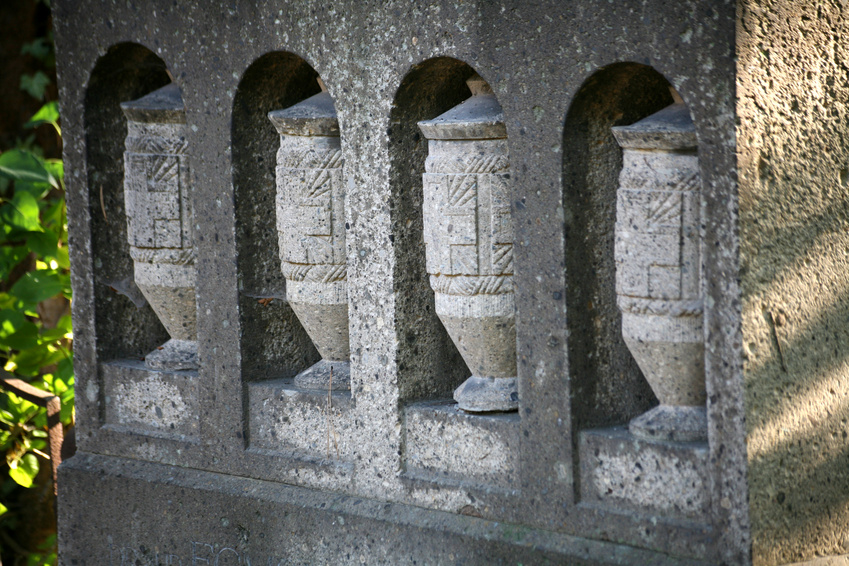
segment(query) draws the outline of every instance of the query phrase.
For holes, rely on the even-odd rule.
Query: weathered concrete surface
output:
[[[847,254],[849,247],[849,76],[846,65],[849,55],[847,6],[837,2],[741,1],[737,41],[737,94],[743,336],[750,503],[754,557],[757,564],[777,564],[808,559],[818,555],[845,554],[849,548],[849,431],[849,286]]]
[[[251,383],[248,387],[249,439],[250,447],[277,452],[292,452],[310,455],[317,458],[336,459],[350,459],[355,452],[353,444],[356,438],[352,414],[353,403],[349,392],[334,391],[328,395],[328,391],[305,390],[295,387],[292,380],[282,379]]]
[[[519,418],[512,414],[469,415],[459,410],[455,404],[443,402],[413,404],[406,409],[405,432],[405,465],[408,472],[429,472],[437,478],[446,477],[462,482],[489,484],[510,489],[517,488]]]
[[[708,564],[694,560],[676,559],[625,546],[559,535],[508,524],[343,495],[328,497],[324,493],[269,482],[80,453],[60,467],[61,480],[68,494],[60,508],[60,521],[67,529],[60,548],[63,563],[82,566],[238,564],[370,564],[540,564],[565,563],[578,566],[602,565],[695,566]],[[92,503],[101,510],[96,518],[89,515]]]
[[[153,434],[178,438],[187,437],[199,438],[199,418],[200,408],[198,403],[200,383],[197,371],[149,371],[143,362],[122,361],[101,364],[106,409],[105,423],[147,431]]]
[[[580,441],[582,501],[620,508],[660,512],[669,517],[697,519],[710,510],[707,442],[691,443],[672,443],[638,439],[629,434],[622,428],[610,428],[582,432]]]

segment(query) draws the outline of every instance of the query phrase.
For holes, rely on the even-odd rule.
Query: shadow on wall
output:
[[[395,96],[389,133],[392,235],[394,239],[396,308],[398,376],[401,402],[451,397],[454,389],[469,376],[470,372],[435,313],[434,296],[426,270],[423,230],[423,190],[422,179],[429,145],[417,126],[417,122],[434,118],[470,97],[471,93],[465,81],[475,73],[470,66],[456,59],[441,57],[426,61],[414,67],[404,78]]]
[[[87,163],[95,289],[95,321],[99,359],[140,358],[169,338],[168,334],[135,285],[133,266],[127,238],[127,222],[124,198],[124,143],[127,133],[127,125],[119,103],[137,99],[171,82],[165,63],[150,50],[140,44],[124,43],[113,46],[97,62],[90,78],[85,97],[85,127]]]
[[[617,306],[615,287],[614,232],[616,209],[616,194],[622,162],[622,151],[613,136],[611,127],[632,124],[673,103],[669,82],[651,67],[634,63],[618,63],[599,70],[585,82],[574,99],[565,121],[563,143],[563,196],[565,216],[567,301],[573,429],[576,433],[583,429],[624,424],[658,403],[622,338],[620,311]]]
[[[240,298],[242,377],[246,381],[293,376],[319,360],[318,353],[286,300],[286,285],[281,269],[276,222],[276,195],[275,172],[277,150],[280,145],[279,136],[267,115],[269,111],[287,108],[319,92],[318,74],[304,59],[292,53],[274,52],[263,55],[250,65],[241,79],[234,101],[232,120],[233,179],[235,194],[237,262]]]

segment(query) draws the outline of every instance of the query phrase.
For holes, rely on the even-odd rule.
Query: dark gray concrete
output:
[[[60,527],[61,558],[66,564],[103,563],[123,547],[173,553],[191,564],[191,543],[265,556],[312,562],[357,560],[438,563],[520,562],[663,563],[666,554],[735,564],[750,561],[738,278],[735,155],[734,1],[506,2],[207,2],[190,5],[163,0],[140,3],[62,1],[54,8],[69,204],[80,456],[63,470]],[[581,502],[579,431],[624,423],[656,402],[620,339],[612,281],[613,200],[618,155],[609,127],[635,122],[670,103],[666,82],[673,84],[694,114],[703,183],[706,370],[708,399],[707,504],[696,521],[670,521],[664,514]],[[411,402],[445,399],[469,374],[436,318],[424,268],[420,182],[426,151],[415,122],[436,117],[470,95],[463,83],[475,70],[491,85],[505,114],[511,166],[519,394],[517,462],[511,489],[491,489],[455,481],[405,476],[405,406]],[[258,413],[252,382],[291,377],[318,359],[286,301],[274,235],[273,165],[277,139],[266,112],[291,105],[317,92],[317,73],[336,101],[345,163],[351,365],[350,423],[338,457],[323,444],[307,451],[269,450],[270,436],[256,446],[251,440]],[[186,107],[195,213],[199,358],[196,438],[162,438],[144,426],[110,427],[106,385],[99,364],[143,356],[167,337],[148,307],[140,309],[120,292],[132,278],[123,205],[121,152],[125,129],[119,106],[169,83],[167,69],[180,87]],[[355,501],[368,502],[369,513],[354,511]],[[343,501],[346,525],[336,522]],[[238,525],[251,533],[247,547]],[[461,516],[470,506],[479,519]]]

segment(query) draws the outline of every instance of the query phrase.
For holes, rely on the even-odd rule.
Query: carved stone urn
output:
[[[681,441],[707,440],[707,432],[700,252],[700,180],[695,131],[687,106],[678,102],[632,125],[612,128],[623,153],[623,165],[617,197],[615,240],[616,284],[618,305],[622,314],[622,332],[627,345],[660,402],[659,406],[632,420],[629,427],[632,434],[641,438]]]
[[[509,167],[506,131],[501,108],[488,84],[477,75],[467,81],[473,96],[435,119],[419,122],[419,127],[429,141],[423,181],[424,195],[423,214],[427,269],[435,296],[436,312],[472,373],[471,377],[455,390],[454,397],[461,409],[472,412],[511,411],[518,408],[512,250],[513,234],[509,200]]]
[[[345,244],[345,189],[342,172],[343,163],[338,122],[332,97],[322,86],[322,92],[286,109],[269,112],[268,116],[280,135],[280,147],[277,154],[276,185],[276,212],[279,247],[283,275],[286,279],[286,295],[289,303],[322,357],[321,361],[296,376],[295,385],[307,389],[350,389],[350,381],[346,253]]]
[[[195,276],[195,256],[193,246],[192,211],[187,145],[185,110],[178,85],[171,84],[134,101],[122,103],[121,107],[128,121],[128,133],[125,143],[124,166],[125,203],[130,251],[134,264],[135,282],[170,335],[170,340],[146,356],[146,366],[152,369],[197,369]]]

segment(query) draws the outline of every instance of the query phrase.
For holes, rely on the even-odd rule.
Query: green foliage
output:
[[[67,430],[74,425],[74,373],[71,353],[72,331],[68,307],[71,296],[62,160],[45,158],[33,134],[13,148],[0,154],[0,367],[35,386],[59,396],[61,400],[61,419]],[[13,394],[0,390],[0,452],[5,456],[0,461],[0,549],[7,543],[1,559],[17,565],[57,564],[55,533],[22,543],[21,529],[33,531],[28,523],[27,492],[42,491],[51,474],[42,473],[50,467],[47,439],[47,421],[45,409]],[[52,34],[22,46],[21,55],[35,57],[48,71],[55,65]],[[58,104],[48,100],[24,126],[30,129],[49,127],[61,137]],[[37,71],[20,76],[20,88],[38,100],[45,100],[51,80],[46,72]]]
[[[50,83],[50,79],[43,71],[37,71],[31,75],[22,75],[20,81],[20,88],[25,91],[38,100],[43,100],[45,96],[46,90]]]

